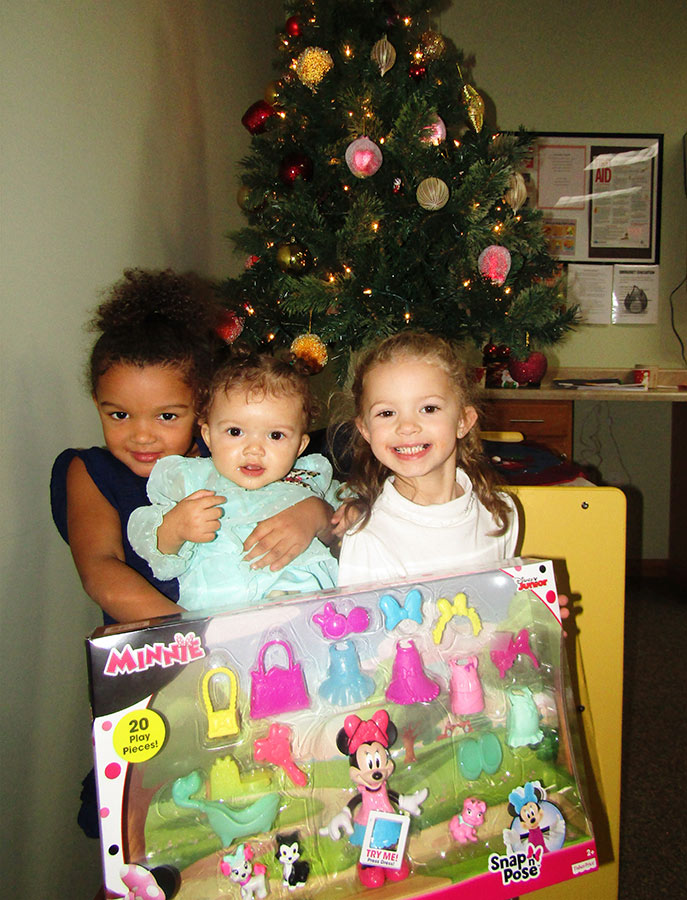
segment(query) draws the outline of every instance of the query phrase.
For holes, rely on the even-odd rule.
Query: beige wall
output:
[[[99,293],[128,266],[176,266],[221,276],[237,266],[223,233],[241,222],[235,203],[234,167],[250,142],[238,119],[270,79],[274,26],[284,20],[279,0],[248,4],[234,0],[4,0],[0,33],[2,59],[0,189],[2,198],[0,363],[2,504],[0,538],[3,629],[2,669],[3,883],[18,898],[89,897],[98,881],[96,850],[76,829],[77,781],[89,766],[89,735],[82,638],[99,619],[84,599],[69,557],[50,520],[47,493],[50,464],[61,448],[98,442],[98,423],[78,381],[88,341],[81,328]],[[662,311],[658,327],[585,328],[556,354],[565,365],[631,365],[635,360],[679,366],[665,298],[684,273],[686,242],[680,140],[687,125],[684,37],[687,21],[684,3],[635,0],[615,3],[461,0],[442,14],[441,29],[476,58],[475,83],[496,102],[500,127],[526,126],[543,130],[657,131],[666,133],[663,209]],[[646,457],[667,427],[662,415],[643,428],[639,456],[623,460],[646,497],[666,497],[665,471],[646,485]],[[676,294],[678,326],[687,331],[685,292]],[[625,411],[621,439],[630,445],[637,427]],[[659,555],[666,537],[657,532],[649,555]]]
[[[283,20],[279,0],[250,5],[230,0],[4,0],[0,33],[2,63],[0,185],[2,199],[1,284],[2,496],[0,559],[2,567],[2,762],[3,782],[2,893],[20,898],[89,898],[100,883],[97,844],[83,837],[75,824],[80,779],[90,767],[89,717],[82,638],[100,619],[81,591],[69,554],[50,520],[48,485],[51,462],[63,447],[100,442],[95,412],[81,387],[81,369],[89,339],[81,327],[102,291],[128,266],[192,268],[213,275],[226,275],[236,263],[224,233],[242,222],[235,201],[234,166],[250,144],[239,118],[270,81],[274,26]]]

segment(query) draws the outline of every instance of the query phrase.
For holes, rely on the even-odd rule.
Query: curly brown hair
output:
[[[316,401],[311,392],[309,370],[297,361],[292,363],[267,354],[260,354],[240,345],[236,345],[224,354],[201,396],[197,410],[199,421],[206,420],[214,398],[219,392],[228,393],[236,389],[242,389],[248,394],[267,395],[272,397],[293,396],[300,398],[303,412],[304,432],[308,431],[318,411]]]
[[[351,389],[356,419],[361,418],[364,411],[363,402],[366,377],[375,366],[404,359],[422,360],[437,366],[446,372],[462,408],[473,407],[479,415],[480,409],[477,388],[455,346],[441,337],[420,331],[403,331],[386,338],[367,350],[357,364]],[[347,482],[349,498],[343,501],[354,505],[361,516],[355,530],[361,530],[368,522],[375,502],[381,493],[385,480],[394,473],[375,457],[368,442],[364,439],[357,427],[352,427],[351,432],[351,470]],[[510,509],[502,494],[496,488],[495,473],[484,454],[477,424],[463,437],[457,440],[457,463],[469,477],[477,497],[492,515],[498,526],[495,535],[505,534],[510,516]]]
[[[192,274],[178,274],[169,269],[158,271],[130,269],[123,272],[123,278],[110,289],[88,326],[90,331],[99,333],[91,352],[87,366],[87,384],[94,394],[100,377],[113,366],[119,364],[139,366],[158,365],[178,368],[186,382],[198,396],[213,371],[215,357],[223,344],[216,331],[225,313],[215,296],[211,285]]]

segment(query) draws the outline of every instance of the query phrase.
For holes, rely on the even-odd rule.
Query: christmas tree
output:
[[[345,372],[350,350],[405,327],[421,328],[465,343],[506,345],[514,356],[525,359],[531,348],[555,343],[577,322],[577,309],[565,307],[557,277],[557,263],[547,252],[539,213],[527,205],[525,183],[520,170],[532,140],[526,133],[496,133],[483,122],[484,102],[470,81],[461,51],[434,28],[424,0],[298,0],[286,4],[285,24],[278,34],[277,79],[268,85],[264,97],[249,108],[241,121],[252,135],[250,154],[242,161],[238,199],[249,225],[230,236],[247,259],[241,276],[224,282],[223,291],[229,310],[227,337],[242,333],[259,349],[286,347],[320,368],[328,351],[341,377]]]

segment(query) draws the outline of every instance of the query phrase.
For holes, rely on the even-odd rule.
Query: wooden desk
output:
[[[572,459],[573,454],[574,403],[578,400],[601,402],[646,403],[659,402],[671,404],[672,410],[668,575],[676,583],[679,578],[683,584],[687,573],[685,538],[687,534],[687,467],[685,463],[685,448],[687,444],[687,390],[678,390],[678,384],[687,384],[687,369],[659,370],[658,379],[659,387],[645,391],[592,388],[563,389],[552,386],[552,378],[618,378],[624,383],[631,382],[631,370],[605,369],[574,369],[566,368],[550,374],[539,389],[492,389],[484,391],[485,409],[485,428],[492,430],[516,430],[522,432],[525,438],[543,443]]]

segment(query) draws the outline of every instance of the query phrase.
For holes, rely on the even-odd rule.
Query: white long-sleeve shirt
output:
[[[514,557],[518,532],[517,514],[511,499],[506,494],[506,501],[512,510],[507,531],[498,537],[492,534],[498,527],[491,514],[478,499],[465,472],[457,468],[456,481],[465,493],[448,503],[426,506],[418,505],[402,496],[394,487],[393,476],[385,482],[382,492],[374,505],[369,523],[359,532],[348,532],[343,539],[339,563],[338,584],[344,586],[372,582],[394,582],[405,578],[476,569]]]

